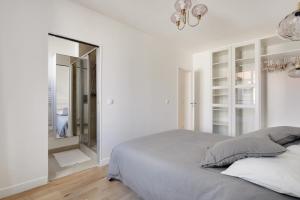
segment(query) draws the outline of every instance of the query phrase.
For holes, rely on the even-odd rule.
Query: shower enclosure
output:
[[[96,50],[84,58],[77,58],[73,65],[73,69],[77,69],[73,72],[72,77],[77,82],[72,85],[74,94],[72,100],[74,105],[71,110],[75,112],[76,120],[73,120],[72,125],[76,130],[76,134],[80,136],[80,142],[86,145],[95,149],[96,143],[96,120],[97,112],[96,105],[97,101],[96,84]]]

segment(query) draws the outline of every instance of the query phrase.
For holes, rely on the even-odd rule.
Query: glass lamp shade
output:
[[[300,78],[300,67],[295,68],[293,69],[288,72],[289,77],[296,78]]]
[[[175,4],[175,7],[176,11],[180,12],[181,10],[186,9],[190,9],[192,5],[192,4],[191,0],[177,0]]]
[[[202,16],[206,14],[208,10],[207,6],[206,6],[203,4],[199,4],[195,5],[192,9],[192,14],[195,18],[196,17]]]
[[[300,10],[297,10],[292,13],[284,18],[280,23],[278,29],[278,33],[281,37],[294,41],[299,41],[300,39]]]
[[[181,13],[180,12],[176,12],[172,14],[171,18],[171,22],[175,24],[179,21],[180,21],[181,17]]]

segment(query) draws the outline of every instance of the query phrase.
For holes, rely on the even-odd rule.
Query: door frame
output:
[[[97,165],[99,166],[103,166],[107,164],[108,164],[108,160],[104,158],[103,159],[102,146],[102,77],[103,57],[103,45],[101,44],[96,45],[91,43],[84,42],[80,40],[74,39],[64,36],[58,34],[48,33],[48,37],[50,36],[71,41],[90,45],[95,47],[96,49],[96,69],[97,99],[97,140],[96,138],[97,146],[97,153],[96,151],[97,157]],[[54,60],[56,60],[56,53],[53,58],[49,58],[49,53],[48,56],[48,63],[47,67],[49,68],[49,65],[53,65],[55,64]],[[47,145],[48,143],[48,131],[47,133]],[[47,157],[48,155],[48,144],[47,146]],[[47,167],[48,165],[48,158],[47,160]],[[55,104],[55,99],[54,102],[51,102]],[[48,45],[49,47],[49,42]]]
[[[190,72],[191,74],[191,87],[192,85],[191,92],[192,100],[191,104],[193,104],[192,107],[192,114],[191,118],[192,122],[192,130],[195,131],[196,127],[196,123],[195,121],[196,117],[195,115],[196,109],[195,107],[197,103],[195,100],[195,73],[193,69],[187,69],[179,67],[177,69],[177,128],[179,128],[180,124],[179,119],[180,121],[180,115],[179,111],[180,107],[179,101],[180,103],[180,74],[182,71],[186,72]]]

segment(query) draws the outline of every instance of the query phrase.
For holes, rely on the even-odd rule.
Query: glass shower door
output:
[[[76,67],[76,76],[77,102],[77,130],[78,134],[80,137],[80,143],[87,145],[89,144],[89,131],[88,127],[89,123],[88,114],[89,116],[88,109],[88,105],[89,101],[88,94],[88,64],[87,60],[83,59],[77,59],[79,60],[75,63]]]

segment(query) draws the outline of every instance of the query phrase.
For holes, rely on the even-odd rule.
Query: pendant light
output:
[[[285,17],[279,24],[278,30],[278,34],[282,37],[293,41],[300,41],[300,2],[298,5],[298,9],[293,12]]]

